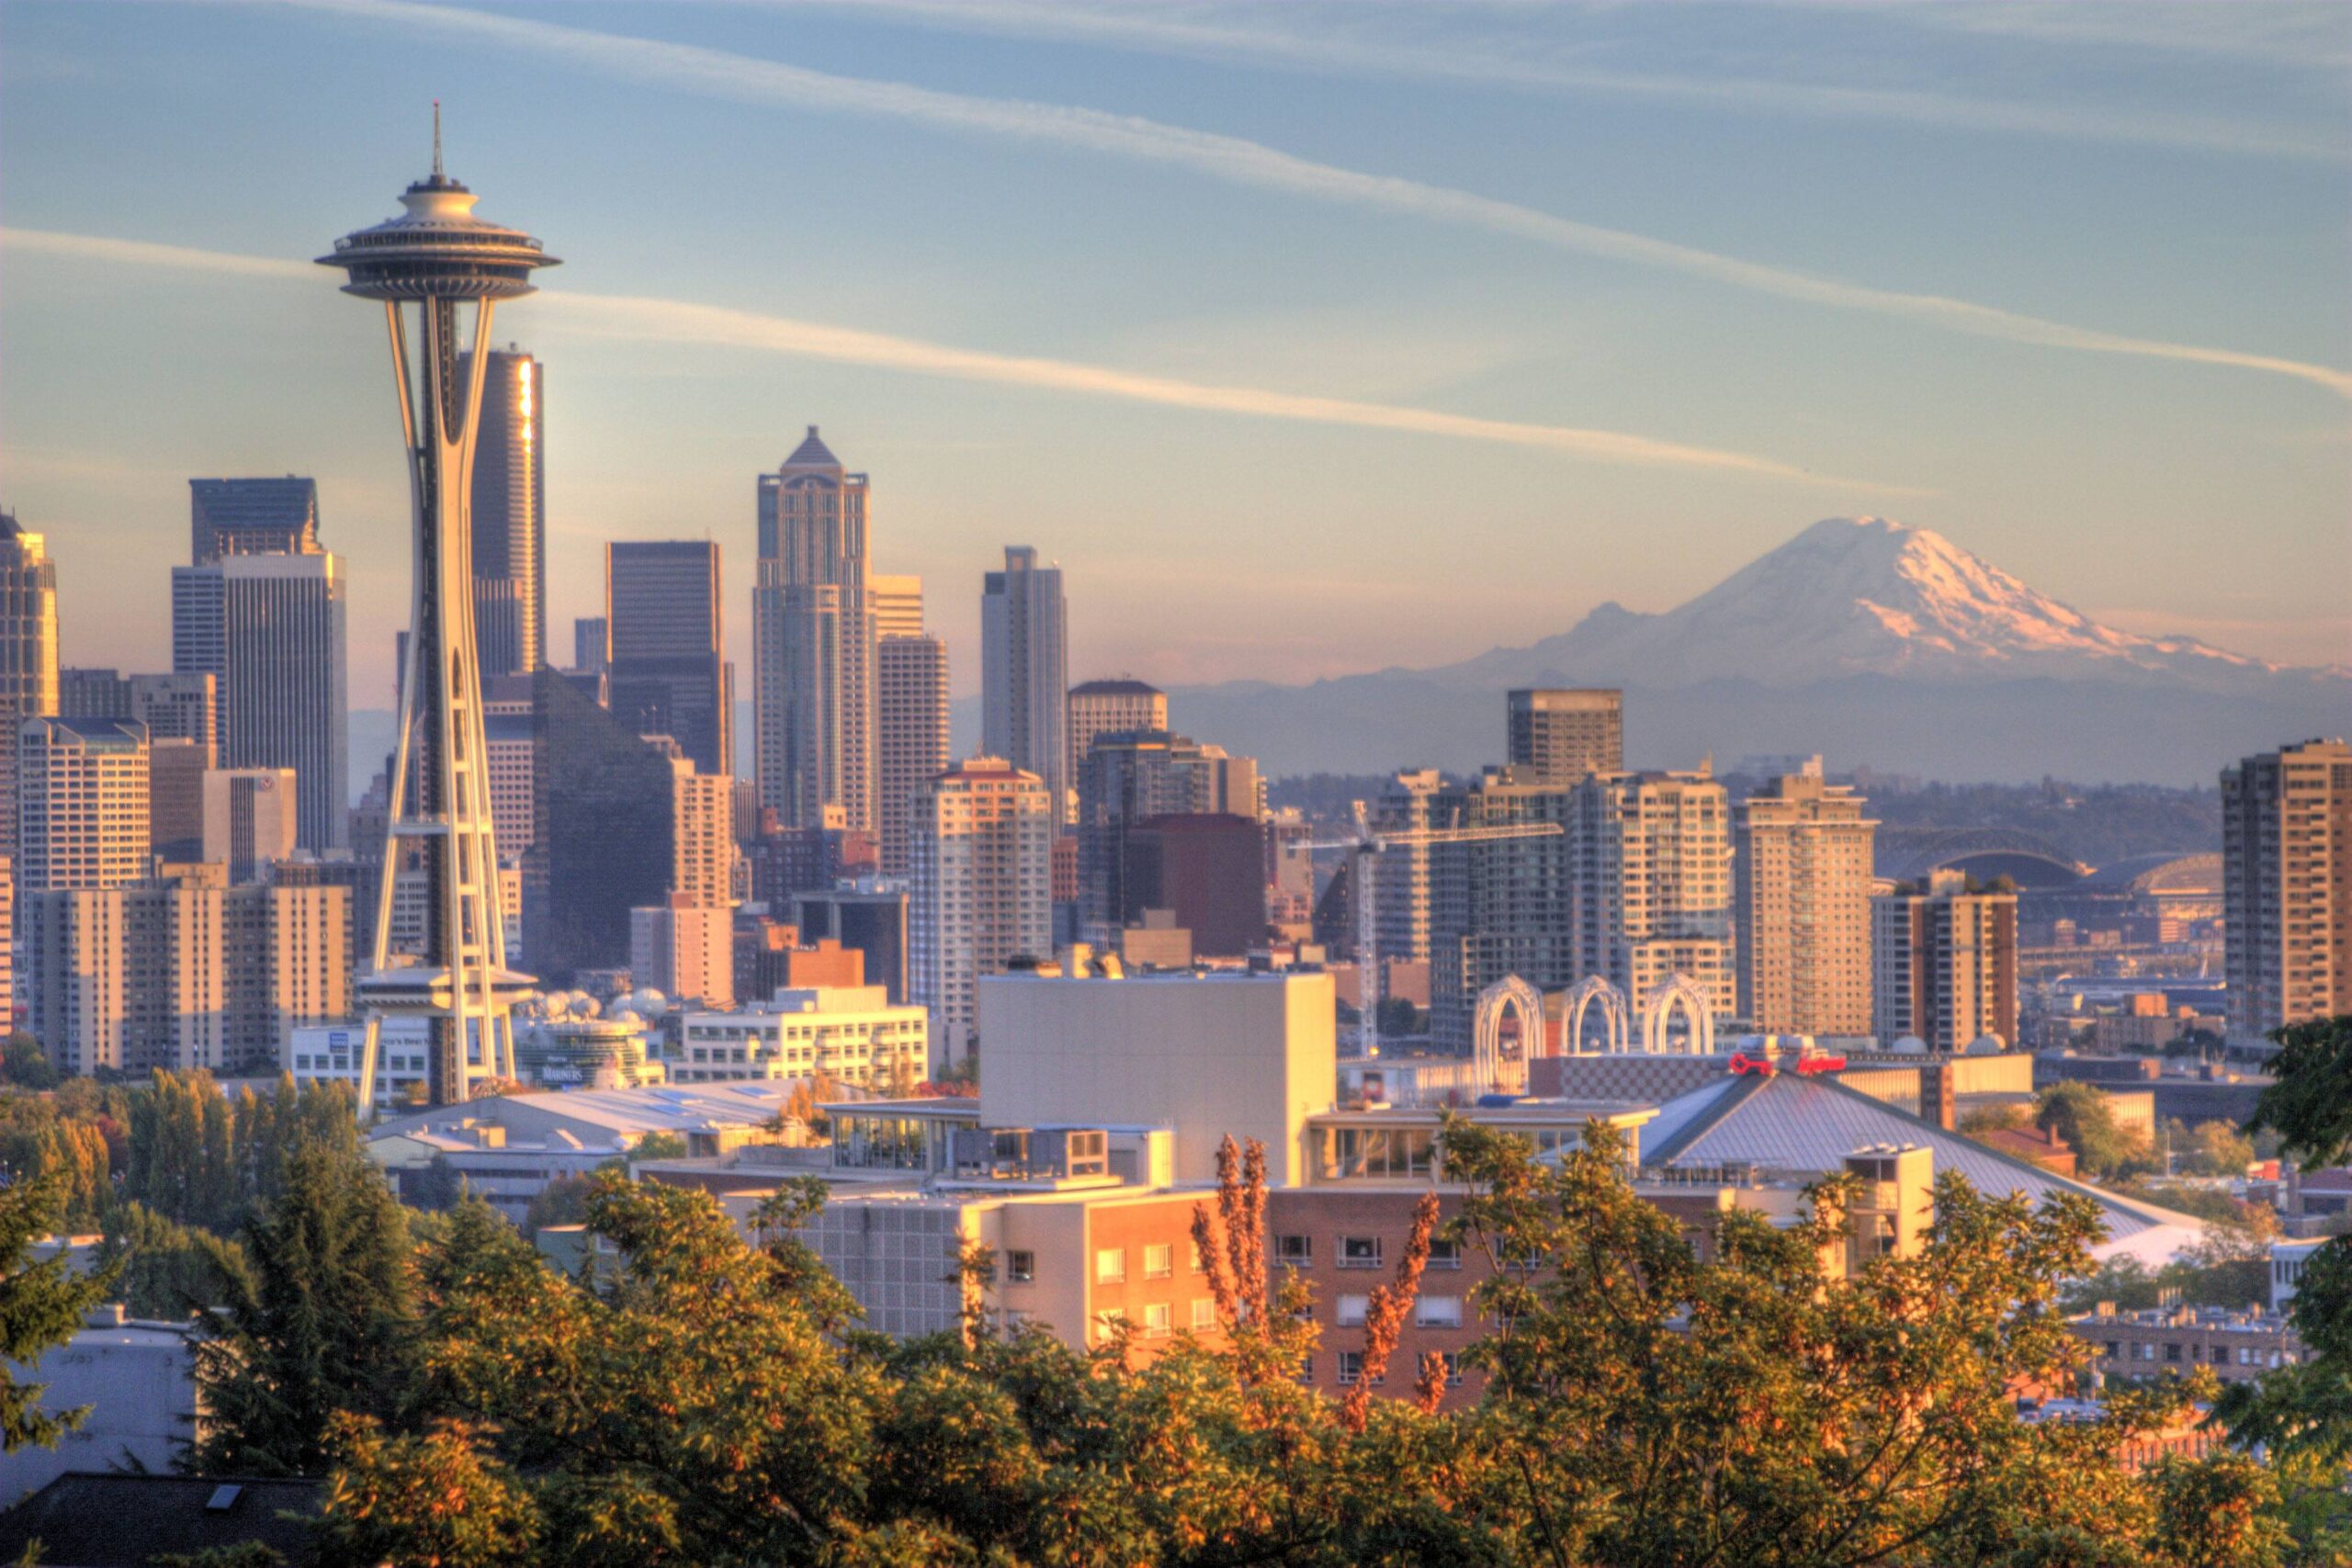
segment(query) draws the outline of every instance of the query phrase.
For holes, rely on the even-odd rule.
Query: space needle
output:
[[[390,781],[390,822],[370,968],[356,988],[367,1016],[358,1100],[363,1118],[374,1103],[381,1023],[391,1017],[427,1021],[426,1103],[441,1107],[469,1099],[473,1074],[514,1076],[511,1006],[532,979],[506,968],[473,611],[470,492],[480,401],[495,302],[532,293],[531,270],[558,264],[534,237],[474,216],[477,196],[444,174],[436,102],[432,174],[401,196],[403,214],[341,238],[319,263],[348,273],[344,292],[384,302],[412,485],[413,534],[412,618],[402,676],[398,746]],[[420,951],[395,955],[390,952],[396,884],[411,862],[424,888]]]

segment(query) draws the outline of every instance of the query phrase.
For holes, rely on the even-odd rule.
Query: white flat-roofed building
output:
[[[912,1086],[926,1075],[929,1051],[928,1014],[922,1007],[889,1004],[885,987],[814,987],[779,990],[773,999],[733,1011],[689,1013],[683,1021],[681,1043],[667,1061],[671,1081],[684,1084],[741,1080],[808,1079],[820,1073],[839,1083],[880,1090]]]
[[[1332,1107],[1336,1080],[1335,983],[1328,973],[1234,973],[1207,975],[1162,974],[1111,978],[1020,974],[982,978],[978,987],[982,1056],[980,1117],[985,1126],[1140,1125],[1175,1128],[1175,1181],[1213,1181],[1221,1138],[1260,1139],[1267,1148],[1270,1181],[1282,1186],[1301,1180],[1316,1152],[1307,1143],[1307,1118]]]

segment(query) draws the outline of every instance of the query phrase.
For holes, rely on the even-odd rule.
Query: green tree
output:
[[[237,1243],[195,1227],[177,1224],[134,1201],[119,1204],[108,1218],[103,1257],[120,1265],[118,1290],[133,1317],[175,1320],[226,1303],[252,1287],[243,1250]]]
[[[686,1141],[682,1135],[673,1133],[658,1132],[643,1135],[630,1152],[630,1162],[655,1160],[675,1160],[689,1157],[689,1150]]]
[[[559,1176],[552,1178],[528,1205],[523,1225],[525,1234],[535,1236],[542,1230],[553,1226],[566,1226],[585,1223],[591,1182],[585,1176]]]
[[[1453,1228],[1495,1270],[1476,1296],[1496,1330],[1467,1355],[1493,1379],[1476,1427],[1493,1466],[1515,1558],[1546,1562],[1859,1564],[1886,1562],[2275,1562],[2276,1529],[2237,1505],[2262,1497],[2259,1475],[2209,1468],[2215,1495],[2204,1501],[2128,1474],[2117,1460],[2124,1436],[2177,1414],[2186,1394],[2119,1396],[2098,1426],[2025,1425],[2014,1415],[2018,1383],[2064,1384],[2082,1358],[2059,1302],[2061,1283],[2086,1269],[2099,1220],[2088,1200],[2064,1196],[2037,1211],[2019,1198],[1983,1197],[1952,1174],[1939,1180],[1929,1240],[1917,1257],[1862,1257],[1849,1278],[1825,1277],[1822,1259],[1847,1252],[1851,1181],[1838,1178],[1815,1188],[1810,1216],[1784,1229],[1739,1210],[1719,1216],[1710,1261],[1701,1260],[1674,1221],[1624,1185],[1623,1135],[1600,1127],[1555,1168],[1536,1166],[1523,1139],[1457,1122],[1444,1133],[1446,1168],[1475,1184]],[[2197,1507],[2241,1524],[2177,1553],[2165,1544],[2195,1534]]]
[[[2154,1157],[2147,1139],[2119,1122],[2109,1096],[2094,1084],[2070,1079],[2049,1086],[2036,1097],[2035,1125],[2061,1135],[2075,1151],[2079,1169],[2093,1178],[2120,1177],[2152,1166]]]
[[[10,1035],[0,1048],[0,1075],[9,1083],[38,1091],[53,1089],[64,1077],[51,1062],[39,1040],[28,1034],[18,1032]]]
[[[2254,1143],[2229,1122],[2211,1119],[2186,1130],[2186,1136],[2172,1138],[2172,1148],[2180,1168],[2190,1174],[2215,1177],[2240,1177],[2256,1157]]]
[[[298,1148],[285,1163],[281,1192],[247,1220],[241,1234],[250,1278],[231,1293],[217,1330],[198,1345],[198,1375],[210,1411],[209,1428],[195,1449],[194,1466],[202,1473],[277,1476],[322,1473],[328,1466],[334,1419],[344,1414],[390,1420],[402,1415],[413,1401],[418,1374],[413,1257],[404,1213],[367,1159],[327,1145]]]
[[[0,1451],[12,1452],[28,1443],[53,1447],[59,1437],[80,1425],[85,1410],[45,1411],[40,1403],[44,1385],[18,1382],[15,1366],[36,1366],[45,1352],[67,1342],[80,1327],[85,1314],[106,1299],[112,1283],[111,1268],[77,1279],[63,1251],[45,1260],[34,1260],[35,1247],[52,1233],[64,1207],[59,1181],[53,1178],[14,1180],[0,1189]]]
[[[2324,1467],[2338,1477],[2352,1456],[2352,1243],[2341,1236],[2331,1239],[2308,1258],[2291,1308],[2290,1318],[2308,1352],[2302,1363],[2273,1371],[2256,1383],[2233,1386],[2216,1413],[2241,1441],[2264,1443],[2286,1456]],[[2309,1168],[2342,1164],[2352,1158],[2352,1014],[2284,1027],[2269,1036],[2281,1049],[2272,1064],[2274,1082],[2263,1091],[2248,1132],[2274,1131],[2281,1139],[2283,1155]]]

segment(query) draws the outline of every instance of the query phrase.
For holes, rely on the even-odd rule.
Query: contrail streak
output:
[[[1063,360],[1011,355],[731,309],[662,299],[554,291],[536,297],[531,308],[584,336],[763,352],[930,376],[1270,419],[1396,432],[1555,450],[1595,461],[1641,467],[1692,468],[1874,492],[1920,495],[1921,490],[1821,474],[1777,459],[1608,431],[1478,418],[1424,409],[1183,380]],[[0,228],[0,247],[80,260],[267,278],[325,282],[325,276],[311,264],[137,241],[16,228]]]
[[[949,93],[904,84],[842,76],[727,51],[440,5],[384,0],[274,0],[280,3],[506,45],[626,79],[651,82],[735,100],[892,118],[1174,165],[1228,182],[1513,236],[1555,248],[1688,276],[1749,291],[2024,344],[2238,368],[2301,379],[2352,399],[2352,372],[2294,359],[2144,338],[2069,324],[1962,299],[1869,287],[1580,221],[1463,190],[1319,163],[1243,139],[1085,108]]]

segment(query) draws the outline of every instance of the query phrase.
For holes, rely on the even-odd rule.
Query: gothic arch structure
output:
[[[1643,1051],[1655,1055],[1668,1054],[1668,1030],[1678,1007],[1684,1012],[1688,1032],[1679,1054],[1705,1055],[1713,1052],[1713,1029],[1711,1005],[1706,992],[1692,979],[1679,973],[1669,976],[1646,997],[1642,1015]]]
[[[1596,1003],[1600,1007],[1604,1030],[1601,1054],[1625,1054],[1631,1047],[1625,995],[1600,975],[1589,976],[1567,994],[1564,1013],[1561,1048],[1563,1055],[1586,1055],[1582,1028],[1588,1009]]]
[[[1477,998],[1474,1018],[1474,1071],[1479,1092],[1520,1094],[1527,1090],[1527,1060],[1544,1052],[1544,1016],[1542,994],[1532,984],[1514,974],[1487,987]],[[1516,1010],[1519,1018],[1520,1036],[1516,1056],[1506,1059],[1502,1049],[1501,1026],[1505,1012]]]

